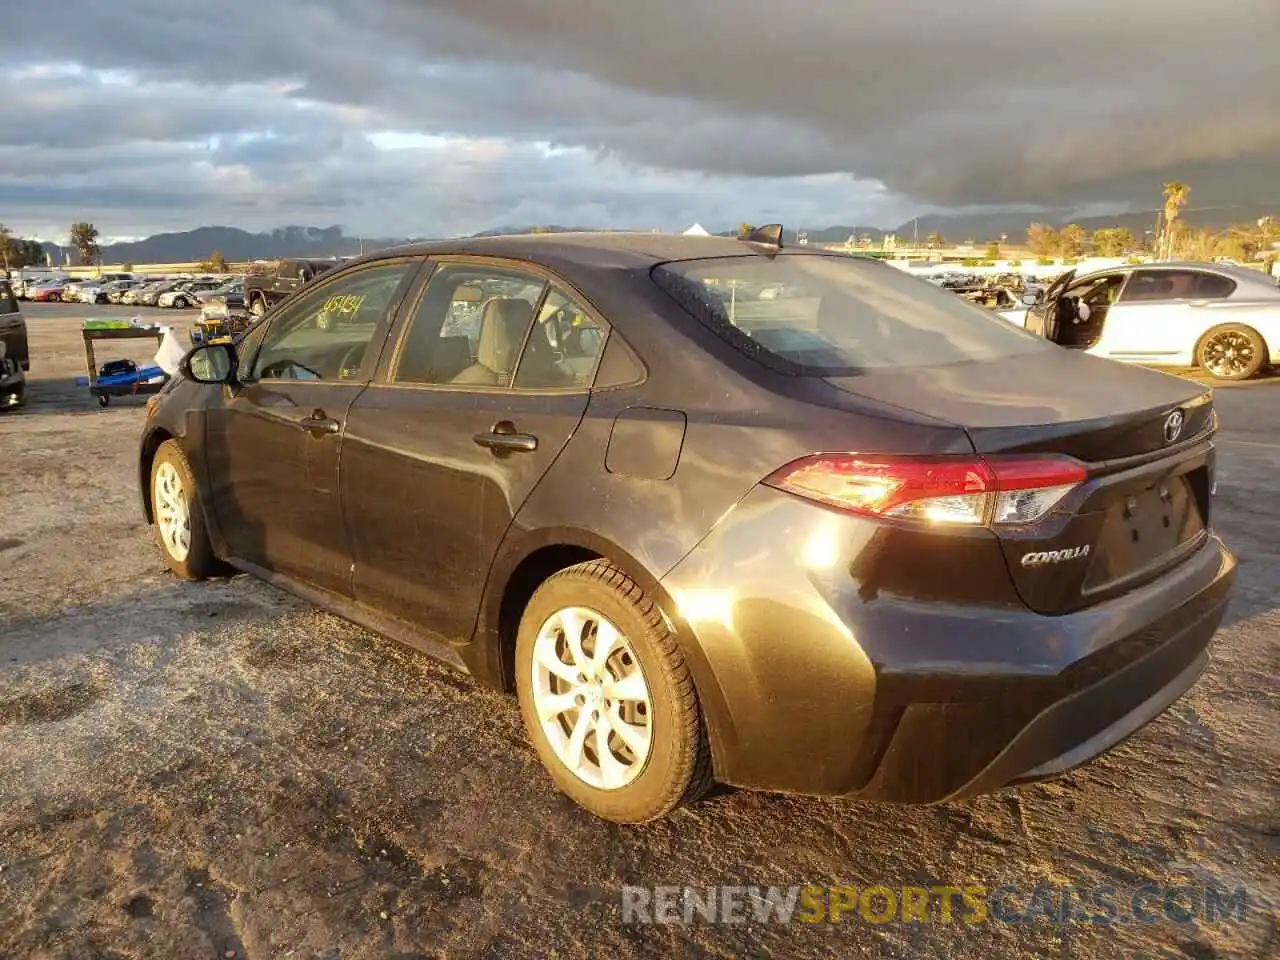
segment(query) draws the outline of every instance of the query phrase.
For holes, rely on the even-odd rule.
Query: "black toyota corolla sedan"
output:
[[[893,267],[872,260],[781,246],[776,228],[743,240],[652,235],[552,235],[467,240],[394,249],[350,262],[283,302],[236,343],[199,346],[151,406],[139,450],[144,509],[172,570],[192,580],[240,569],[517,694],[532,744],[560,788],[599,817],[631,822],[659,817],[718,782],[750,788],[909,802],[938,802],[1059,775],[1107,750],[1161,713],[1196,682],[1228,599],[1236,563],[1209,527],[1216,421],[1210,396],[1188,381],[1064,350]]]

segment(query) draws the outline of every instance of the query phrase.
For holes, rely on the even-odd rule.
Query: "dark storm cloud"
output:
[[[494,39],[505,59],[573,67],[620,88],[699,102],[735,116],[786,118],[845,148],[843,168],[919,197],[947,203],[1083,200],[1124,195],[1115,185],[1137,174],[1154,181],[1192,167],[1200,173],[1199,195],[1248,193],[1271,184],[1240,182],[1234,165],[1242,158],[1280,159],[1279,59],[1280,5],[1273,0],[1241,0],[1215,5],[1196,0],[1080,0],[1068,5],[1011,0],[961,4],[868,0],[656,0],[623,6],[576,0],[402,0],[402,9],[427,7]],[[812,170],[830,169],[830,150],[817,150]],[[746,137],[722,140],[725,153],[748,148]]]
[[[1280,37],[1280,2],[1240,0],[1214,6],[1194,0],[1080,0],[1070,5],[1013,0],[942,4],[920,0],[653,0],[607,3],[590,0],[222,0],[215,10],[191,0],[60,0],[57,18],[74,29],[51,28],[45,3],[9,0],[4,98],[0,98],[0,198],[78,196],[77,189],[154,192],[153,209],[173,202],[172,217],[203,218],[219,196],[238,209],[257,193],[262,219],[313,205],[391,225],[417,218],[406,205],[459,230],[536,219],[614,224],[634,218],[773,215],[889,223],[913,209],[991,204],[1155,204],[1164,178],[1191,180],[1196,204],[1270,198],[1280,159],[1280,72],[1274,46]],[[375,129],[507,140],[506,157],[476,160],[449,142],[414,151],[377,151],[362,135]],[[586,149],[548,154],[519,142]],[[44,161],[59,183],[32,182]],[[71,63],[83,71],[50,73],[47,65]]]

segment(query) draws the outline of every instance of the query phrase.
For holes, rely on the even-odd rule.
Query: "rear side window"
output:
[[[1167,300],[1206,299],[1224,299],[1232,294],[1236,287],[1235,281],[1225,276],[1191,270],[1139,270],[1133,275],[1122,296],[1123,302],[1137,302]]]
[[[444,264],[431,277],[416,306],[397,353],[392,378],[393,382],[429,385],[454,384],[478,388],[508,388],[511,384],[512,376],[548,283],[541,277],[521,270],[478,264]]]
[[[668,263],[655,268],[653,278],[687,310],[743,352],[770,367],[788,374],[822,376],[851,375],[874,370],[913,368],[998,359],[1054,349],[1051,344],[984,309],[888,265],[855,257],[784,254],[771,259],[759,255]]]
[[[8,282],[4,281],[0,281],[0,315],[4,315],[13,314],[19,312],[17,301]]]

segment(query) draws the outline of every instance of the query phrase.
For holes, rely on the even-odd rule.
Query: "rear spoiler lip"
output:
[[[1215,416],[1199,434],[1185,440],[1171,444],[1163,448],[1127,457],[1085,464],[1091,476],[1102,476],[1127,470],[1168,459],[1182,459],[1190,454],[1201,452],[1202,448],[1212,448],[1218,428]]]

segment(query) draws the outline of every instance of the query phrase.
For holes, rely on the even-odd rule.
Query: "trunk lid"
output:
[[[1085,463],[1090,475],[1039,522],[1025,527],[995,526],[1011,578],[1024,602],[1039,613],[1058,614],[1085,607],[1154,579],[1193,551],[1206,536],[1213,469],[1213,407],[1211,394],[1188,380],[1066,351],[1052,350],[1008,362],[969,364],[831,379],[842,390],[951,422],[967,431],[976,452],[992,458],[1010,455],[1065,455]]]

